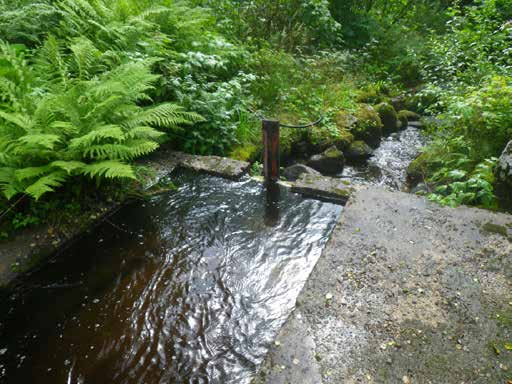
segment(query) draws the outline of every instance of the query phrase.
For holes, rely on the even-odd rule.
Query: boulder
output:
[[[407,128],[409,124],[409,120],[406,113],[403,113],[408,111],[400,111],[397,115],[400,125],[400,129],[405,129]]]
[[[325,127],[314,127],[308,131],[307,137],[308,149],[309,153],[317,153],[322,152],[331,147],[335,146],[341,150],[348,148],[354,139],[353,135],[344,128],[337,128],[337,131],[333,132]]]
[[[345,161],[343,153],[338,149],[334,145],[326,150],[321,154],[313,156],[308,160],[307,165],[323,174],[328,175],[335,175],[341,173],[343,170]]]
[[[410,163],[406,171],[407,177],[407,183],[412,187],[416,186],[419,183],[423,181],[428,171],[428,158],[427,154],[423,153]]]
[[[283,175],[287,180],[291,181],[295,181],[300,178],[303,174],[314,175],[321,176],[320,172],[319,172],[314,169],[302,164],[295,164],[284,169],[283,174]]]
[[[512,141],[510,141],[503,152],[498,161],[498,164],[496,169],[496,173],[498,180],[502,181],[512,187]]]
[[[406,110],[400,110],[398,113],[399,116],[402,116],[406,117],[409,122],[412,121],[419,121],[421,118],[422,117],[418,114],[414,112]]]
[[[373,149],[363,141],[358,140],[353,142],[349,148],[344,152],[346,159],[353,162],[359,162],[364,161],[371,157],[373,153]]]
[[[378,113],[380,118],[383,125],[383,130],[384,134],[388,135],[395,132],[399,129],[398,121],[398,117],[396,112],[392,105],[388,103],[381,103],[376,106],[376,110]]]
[[[292,192],[298,193],[304,196],[345,205],[351,195],[354,191],[354,188],[346,180],[324,176],[319,176],[303,174],[297,181],[292,184]]]
[[[382,137],[382,122],[378,114],[372,106],[365,104],[361,104],[354,116],[357,120],[351,128],[351,132],[354,136],[356,140],[361,140],[365,142],[373,148],[377,148],[380,144]]]

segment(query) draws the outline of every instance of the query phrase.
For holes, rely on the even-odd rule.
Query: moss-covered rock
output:
[[[382,122],[378,114],[372,106],[365,104],[361,104],[359,108],[354,115],[356,121],[350,131],[357,140],[361,140],[365,142],[373,148],[379,147],[382,136]]]
[[[409,121],[406,113],[402,113],[408,111],[401,111],[397,114],[400,125],[400,129],[404,129],[408,127]]]
[[[260,146],[253,144],[246,144],[244,145],[236,146],[229,154],[230,158],[241,161],[252,162],[258,160],[258,155],[262,152]]]
[[[340,111],[335,117],[336,128],[332,129],[328,129],[327,127],[317,126],[310,128],[307,132],[308,151],[311,153],[317,153],[325,151],[329,147],[335,146],[342,151],[348,148],[354,140],[354,136],[349,131],[349,129],[356,121],[355,117],[344,111]]]
[[[307,131],[307,135],[308,151],[311,153],[317,153],[322,152],[328,148],[334,145],[338,137],[336,133],[322,126],[316,126],[311,128]]]
[[[428,173],[429,165],[429,158],[426,153],[422,153],[414,160],[410,163],[406,171],[407,175],[407,181],[410,186],[414,186],[423,181]]]
[[[376,106],[376,110],[378,113],[380,118],[383,125],[383,132],[388,135],[397,131],[399,127],[398,122],[398,117],[397,113],[392,105],[388,103],[381,103]]]
[[[341,150],[344,151],[349,148],[352,143],[353,143],[355,139],[353,134],[346,130],[339,131],[339,135],[335,143],[336,147]]]
[[[333,175],[341,173],[343,170],[345,161],[343,153],[338,149],[334,146],[324,151],[322,154],[312,156],[308,161],[307,165],[323,174],[328,175]]]
[[[420,121],[421,117],[420,115],[415,112],[407,110],[400,110],[398,114],[399,118],[401,116],[407,118],[408,121]]]
[[[345,157],[348,161],[357,162],[365,161],[372,156],[373,152],[372,148],[367,144],[364,141],[358,140],[353,142],[349,148],[344,152]]]
[[[340,131],[345,130],[349,130],[354,126],[357,121],[357,118],[352,114],[347,111],[341,110],[334,116],[334,120],[336,124],[336,125]]]

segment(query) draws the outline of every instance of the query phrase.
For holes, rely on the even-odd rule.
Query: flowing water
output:
[[[356,184],[369,184],[383,186],[395,190],[404,190],[406,187],[406,170],[411,161],[415,159],[418,154],[420,149],[426,144],[426,139],[418,128],[410,126],[408,128],[383,139],[381,145],[375,151],[372,157],[367,163],[349,166],[345,167],[343,173],[340,177],[345,178]]]
[[[341,211],[341,206],[304,199],[283,189],[278,196],[266,193],[259,183],[248,180],[232,182],[213,177],[182,174],[178,177],[179,189],[175,192],[124,208],[41,270],[30,275],[0,306],[4,311],[0,316],[0,383],[70,383],[118,384],[145,383],[249,383],[273,339],[293,307],[297,296],[316,262]],[[357,184],[370,184],[402,189],[405,184],[405,169],[425,143],[419,131],[410,127],[385,139],[368,163],[347,167],[342,176]]]
[[[32,274],[0,306],[5,312],[0,315],[0,383],[110,383],[145,383],[248,383],[280,327],[293,307],[297,296],[318,258],[341,211],[340,206],[304,199],[283,189],[278,200],[266,194],[258,183],[248,180],[232,182],[209,176],[180,175],[178,191],[124,208],[41,270]]]

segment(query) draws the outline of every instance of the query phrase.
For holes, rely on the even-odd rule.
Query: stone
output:
[[[339,204],[346,204],[354,190],[347,182],[341,179],[322,176],[303,174],[296,182],[292,184],[292,192],[298,193],[307,197],[315,198]]]
[[[354,140],[353,135],[348,131],[348,127],[350,127],[354,120],[353,116],[341,114],[339,118],[346,122],[337,122],[337,126],[334,131],[321,126],[315,126],[307,131],[307,150],[311,153],[317,153],[322,152],[334,145],[342,151],[349,147]]]
[[[422,129],[424,128],[424,124],[420,121],[411,121],[407,124],[410,126],[418,129]]]
[[[321,175],[320,172],[319,172],[314,169],[302,164],[295,164],[284,169],[283,174],[283,175],[287,180],[291,181],[295,181],[300,178],[301,175],[304,174],[317,175]]]
[[[349,148],[344,152],[346,159],[353,162],[358,162],[365,161],[373,155],[373,149],[367,144],[364,141],[358,140],[353,142]]]
[[[354,116],[357,120],[351,129],[351,132],[354,136],[356,140],[361,140],[365,142],[373,148],[377,148],[380,144],[382,137],[382,131],[383,125],[379,115],[372,106],[365,104],[361,104]]]
[[[308,161],[307,165],[312,168],[323,174],[328,175],[333,175],[338,174],[342,172],[344,167],[344,157],[343,153],[334,146],[332,146],[326,150],[321,154],[312,156]]]
[[[512,141],[510,141],[503,152],[498,161],[498,164],[496,170],[496,174],[498,179],[512,187]]]
[[[403,113],[407,111],[400,111],[397,115],[399,123],[401,124],[400,129],[404,129],[408,127],[409,123],[409,120],[406,113]]]
[[[250,163],[216,156],[204,156],[181,154],[179,164],[180,167],[199,172],[205,173],[230,179],[238,179],[247,172],[250,166]]]
[[[426,175],[428,171],[428,157],[426,153],[422,153],[414,160],[410,163],[406,171],[407,177],[407,182],[409,186],[413,187],[424,180]]]
[[[400,110],[397,114],[405,117],[409,120],[407,121],[419,121],[421,118],[422,117],[418,114],[414,112],[407,110]]]
[[[378,113],[380,118],[383,125],[383,133],[387,135],[397,131],[399,127],[398,124],[398,117],[397,113],[391,104],[387,103],[381,103],[376,106],[376,110]]]

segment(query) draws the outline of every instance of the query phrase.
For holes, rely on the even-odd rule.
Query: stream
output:
[[[375,150],[373,155],[368,162],[356,165],[350,165],[346,166],[343,172],[339,177],[349,180],[354,184],[372,185],[381,186],[394,190],[406,190],[406,170],[408,166],[417,156],[421,148],[426,145],[427,141],[418,128],[410,126],[406,129],[382,139],[381,145]]]
[[[49,263],[47,267],[28,276],[20,287],[11,294],[7,303],[0,303],[8,311],[0,315],[0,383],[148,383],[249,383],[279,329],[293,308],[297,296],[315,264],[342,209],[340,206],[302,198],[283,189],[278,200],[268,199],[262,186],[251,179],[233,182],[214,177],[182,174],[178,179],[179,191],[126,207]]]
[[[0,316],[0,383],[94,384],[215,383],[249,383],[283,323],[294,307],[296,298],[319,257],[342,210],[340,206],[303,198],[282,188],[276,196],[267,194],[260,184],[247,178],[237,182],[227,181],[216,177],[179,173],[173,179],[179,187],[176,191],[125,207],[41,268],[27,276],[0,304],[4,311]],[[404,189],[406,168],[424,142],[418,129],[410,128],[385,139],[367,164],[348,166],[341,176],[354,183],[380,185],[399,190]]]

